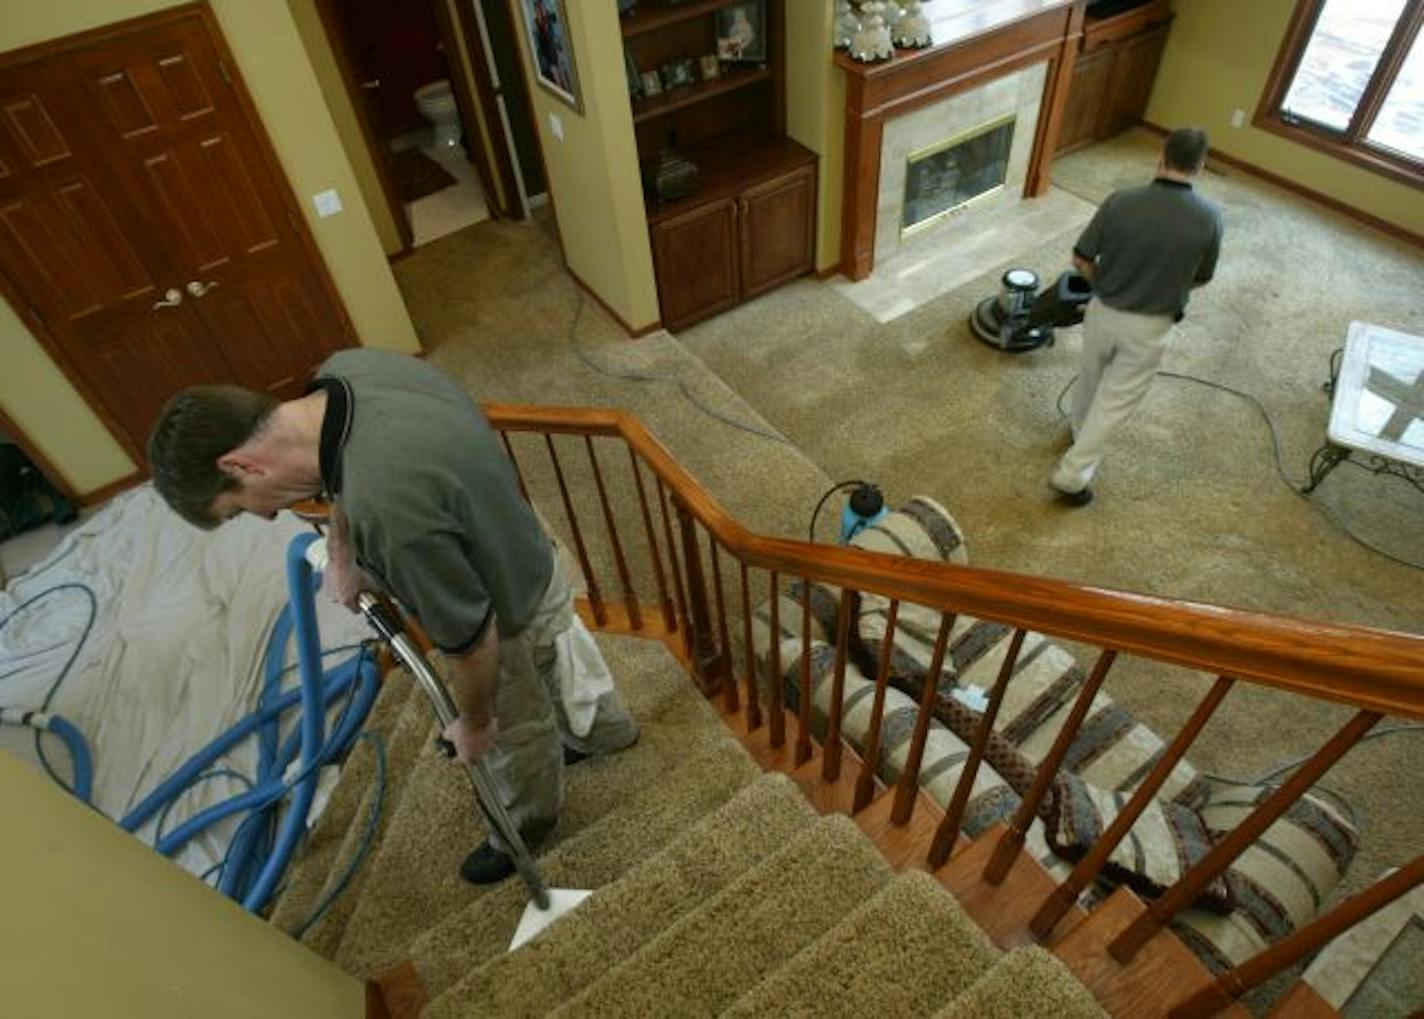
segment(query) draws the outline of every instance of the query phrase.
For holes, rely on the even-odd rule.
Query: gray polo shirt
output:
[[[1147,185],[1115,192],[1104,201],[1074,247],[1075,254],[1097,264],[1093,287],[1095,296],[1113,309],[1144,314],[1181,316],[1193,285],[1210,281],[1216,265],[1223,229],[1221,217],[1216,208],[1195,193],[1189,183],[1160,178]]]
[[[511,463],[489,423],[464,390],[449,376],[420,359],[387,351],[354,348],[333,354],[319,369],[315,383],[328,391],[328,404],[322,431],[321,462],[324,485],[348,517],[358,563],[414,612],[434,643],[446,652],[463,653],[480,641],[494,617],[501,638],[519,634],[533,617],[552,575],[554,560],[551,543],[520,492]]]

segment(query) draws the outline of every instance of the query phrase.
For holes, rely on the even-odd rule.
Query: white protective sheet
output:
[[[119,818],[186,760],[254,708],[261,690],[266,639],[286,599],[285,556],[288,539],[310,527],[285,512],[274,523],[243,516],[210,533],[195,529],[170,512],[150,485],[120,495],[66,537],[48,557],[11,581],[0,596],[0,672],[0,706],[38,709],[75,648],[90,616],[90,601],[80,589],[57,590],[21,611],[18,606],[60,584],[82,584],[93,592],[97,608],[92,629],[48,708],[83,731],[94,759],[93,805],[111,818]],[[323,650],[372,637],[361,618],[319,596],[316,601]],[[202,875],[221,859],[238,817],[217,825],[175,857],[189,871]],[[236,779],[219,778],[200,783],[178,801],[165,823],[165,831],[206,806],[244,790]],[[38,764],[33,729],[0,725],[0,747]],[[251,737],[216,763],[252,777],[258,753]],[[43,736],[46,757],[61,776],[69,779],[69,756],[58,738]],[[137,834],[151,845],[157,822],[151,821]],[[352,650],[327,657],[328,668],[355,654]],[[296,669],[290,671],[283,686],[296,686]],[[284,735],[298,712],[289,712]]]

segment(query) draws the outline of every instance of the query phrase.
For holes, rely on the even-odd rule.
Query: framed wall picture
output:
[[[519,0],[538,84],[578,112],[582,114],[582,102],[573,50],[570,39],[566,0]]]
[[[730,5],[716,12],[717,55],[721,60],[731,62],[765,62],[767,58],[766,27],[766,12],[764,0],[753,0]]]

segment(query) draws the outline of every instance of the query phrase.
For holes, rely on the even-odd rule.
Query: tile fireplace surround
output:
[[[973,109],[977,104],[969,93],[1012,94],[1019,117],[1014,148],[1021,171],[1007,182],[1029,197],[1045,194],[1049,186],[1049,165],[1056,145],[1075,52],[1082,32],[1085,0],[998,0],[990,5],[972,0],[937,0],[924,9],[932,19],[934,45],[924,50],[898,50],[890,61],[864,65],[841,53],[835,58],[846,74],[845,167],[842,213],[841,272],[853,281],[869,277],[876,260],[898,249],[898,203],[903,194],[904,165],[900,165],[900,117],[923,123],[925,116],[912,116],[929,107]],[[888,190],[897,187],[894,209],[887,209]]]

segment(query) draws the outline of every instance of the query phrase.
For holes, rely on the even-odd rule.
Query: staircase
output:
[[[643,734],[634,748],[569,768],[561,823],[539,859],[551,886],[596,889],[578,909],[513,954],[505,950],[525,901],[517,881],[477,889],[458,878],[460,860],[484,835],[465,776],[436,751],[431,710],[403,675],[391,674],[367,726],[384,737],[385,770],[364,744],[356,751],[274,910],[272,921],[368,984],[368,1015],[810,1014],[882,1011],[897,1015],[1194,1017],[1247,1014],[1236,1000],[1424,880],[1424,855],[1367,889],[1212,974],[1169,925],[1386,714],[1424,719],[1424,637],[1090,588],[1045,578],[756,535],[730,516],[637,420],[619,411],[487,406],[532,504],[564,510],[555,526],[584,583],[583,613]],[[1350,720],[1168,887],[1146,903],[1122,887],[1086,914],[1076,905],[1235,683],[1347,706]],[[881,599],[890,633],[900,605],[940,621],[927,676],[939,676],[956,617],[987,620],[1013,635],[949,798],[929,799],[920,770],[938,686],[924,682],[891,789],[842,737],[851,607],[864,594]],[[1024,849],[1026,836],[1104,677],[1117,658],[1140,658],[1217,679],[1070,875],[1052,875]],[[1085,643],[1100,653],[1009,821],[964,839],[964,809],[1022,644],[1030,633]],[[826,704],[790,703],[754,653],[753,613],[768,605],[767,633],[799,633],[799,690],[811,690],[812,600],[778,622],[779,592],[798,582],[832,591]],[[862,748],[883,770],[881,711],[893,647],[884,643]],[[1297,983],[1270,1014],[1275,1017],[1337,1015],[1306,984]]]
[[[591,898],[540,936],[511,954],[506,948],[527,899],[517,878],[483,890],[459,881],[459,860],[482,836],[465,775],[433,750],[434,721],[420,691],[399,671],[391,673],[368,723],[387,746],[386,788],[372,844],[353,880],[303,937],[305,943],[372,984],[389,1016],[588,1015],[782,1015],[865,1014],[969,1016],[1102,1016],[1094,999],[1052,954],[1034,946],[1001,953],[940,882],[920,869],[897,872],[861,826],[841,812],[818,813],[794,777],[763,769],[730,725],[689,680],[685,668],[661,643],[604,634],[598,641],[643,732],[639,744],[619,755],[582,762],[567,772],[568,802],[553,844],[541,853],[540,867],[551,886],[595,889]],[[303,927],[371,830],[375,757],[364,749],[355,753],[271,917],[291,934]]]

